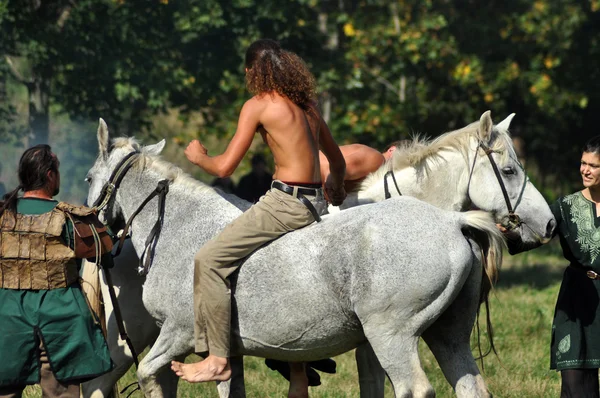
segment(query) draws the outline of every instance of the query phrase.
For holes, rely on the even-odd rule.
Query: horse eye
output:
[[[89,184],[91,184],[92,178],[90,176],[86,176],[84,180],[86,182]]]
[[[508,175],[514,175],[515,173],[515,169],[511,167],[507,167],[502,169],[503,174]]]

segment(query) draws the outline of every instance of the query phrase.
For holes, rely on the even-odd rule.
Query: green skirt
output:
[[[556,305],[552,330],[551,353],[551,369],[561,370],[568,369],[589,369],[600,368],[600,311],[600,280],[589,279],[581,266],[568,266],[564,274]]]
[[[52,369],[57,380],[62,382],[69,381],[83,382],[111,371],[113,367],[106,342],[98,323],[87,305],[79,284],[75,284],[69,287],[49,290],[22,290],[0,289],[0,356],[0,386],[9,386],[39,383],[40,378],[38,352],[40,339],[44,343]]]

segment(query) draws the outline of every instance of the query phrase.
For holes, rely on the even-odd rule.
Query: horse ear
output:
[[[512,120],[515,115],[515,113],[510,114],[510,115],[497,125],[495,126],[499,129],[501,129],[505,131],[508,131],[510,124]]]
[[[153,155],[159,155],[162,151],[164,148],[166,142],[164,138],[161,141],[155,144],[146,146],[142,149],[148,154]]]
[[[491,117],[491,112],[489,110],[482,114],[480,119],[479,136],[480,140],[484,142],[488,142],[491,137],[491,133],[493,128],[493,125]]]
[[[101,117],[99,120],[99,124],[97,132],[97,136],[99,145],[99,152],[105,160],[108,156],[108,150],[110,139],[108,128],[106,123]]]

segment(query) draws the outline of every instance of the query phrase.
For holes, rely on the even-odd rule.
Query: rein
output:
[[[158,195],[158,217],[146,240],[144,250],[140,258],[139,263],[138,273],[143,276],[147,275],[154,255],[154,251],[161,232],[164,219],[165,205],[166,196],[169,190],[169,180],[161,180],[158,183],[156,188],[142,203],[130,217],[121,235],[117,249],[114,256],[118,256],[121,251],[133,220],[146,205],[151,200]]]

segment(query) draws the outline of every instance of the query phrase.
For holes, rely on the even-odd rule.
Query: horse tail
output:
[[[463,213],[463,231],[467,236],[471,238],[479,245],[482,255],[482,263],[484,270],[482,289],[482,294],[480,298],[480,304],[487,302],[490,292],[497,280],[502,260],[503,250],[505,247],[505,242],[502,234],[498,228],[491,214],[483,211],[475,210]]]
[[[497,354],[493,340],[493,332],[490,315],[489,306],[489,294],[497,281],[500,267],[502,262],[503,250],[506,245],[504,238],[497,226],[491,214],[487,212],[475,210],[462,213],[463,217],[463,233],[472,239],[477,243],[481,250],[483,270],[481,287],[479,301],[479,308],[477,314],[477,336],[480,355],[480,360],[491,351]],[[490,343],[490,350],[484,354],[481,353],[479,326],[479,311],[481,304],[485,304],[486,310],[486,321],[488,334]]]

